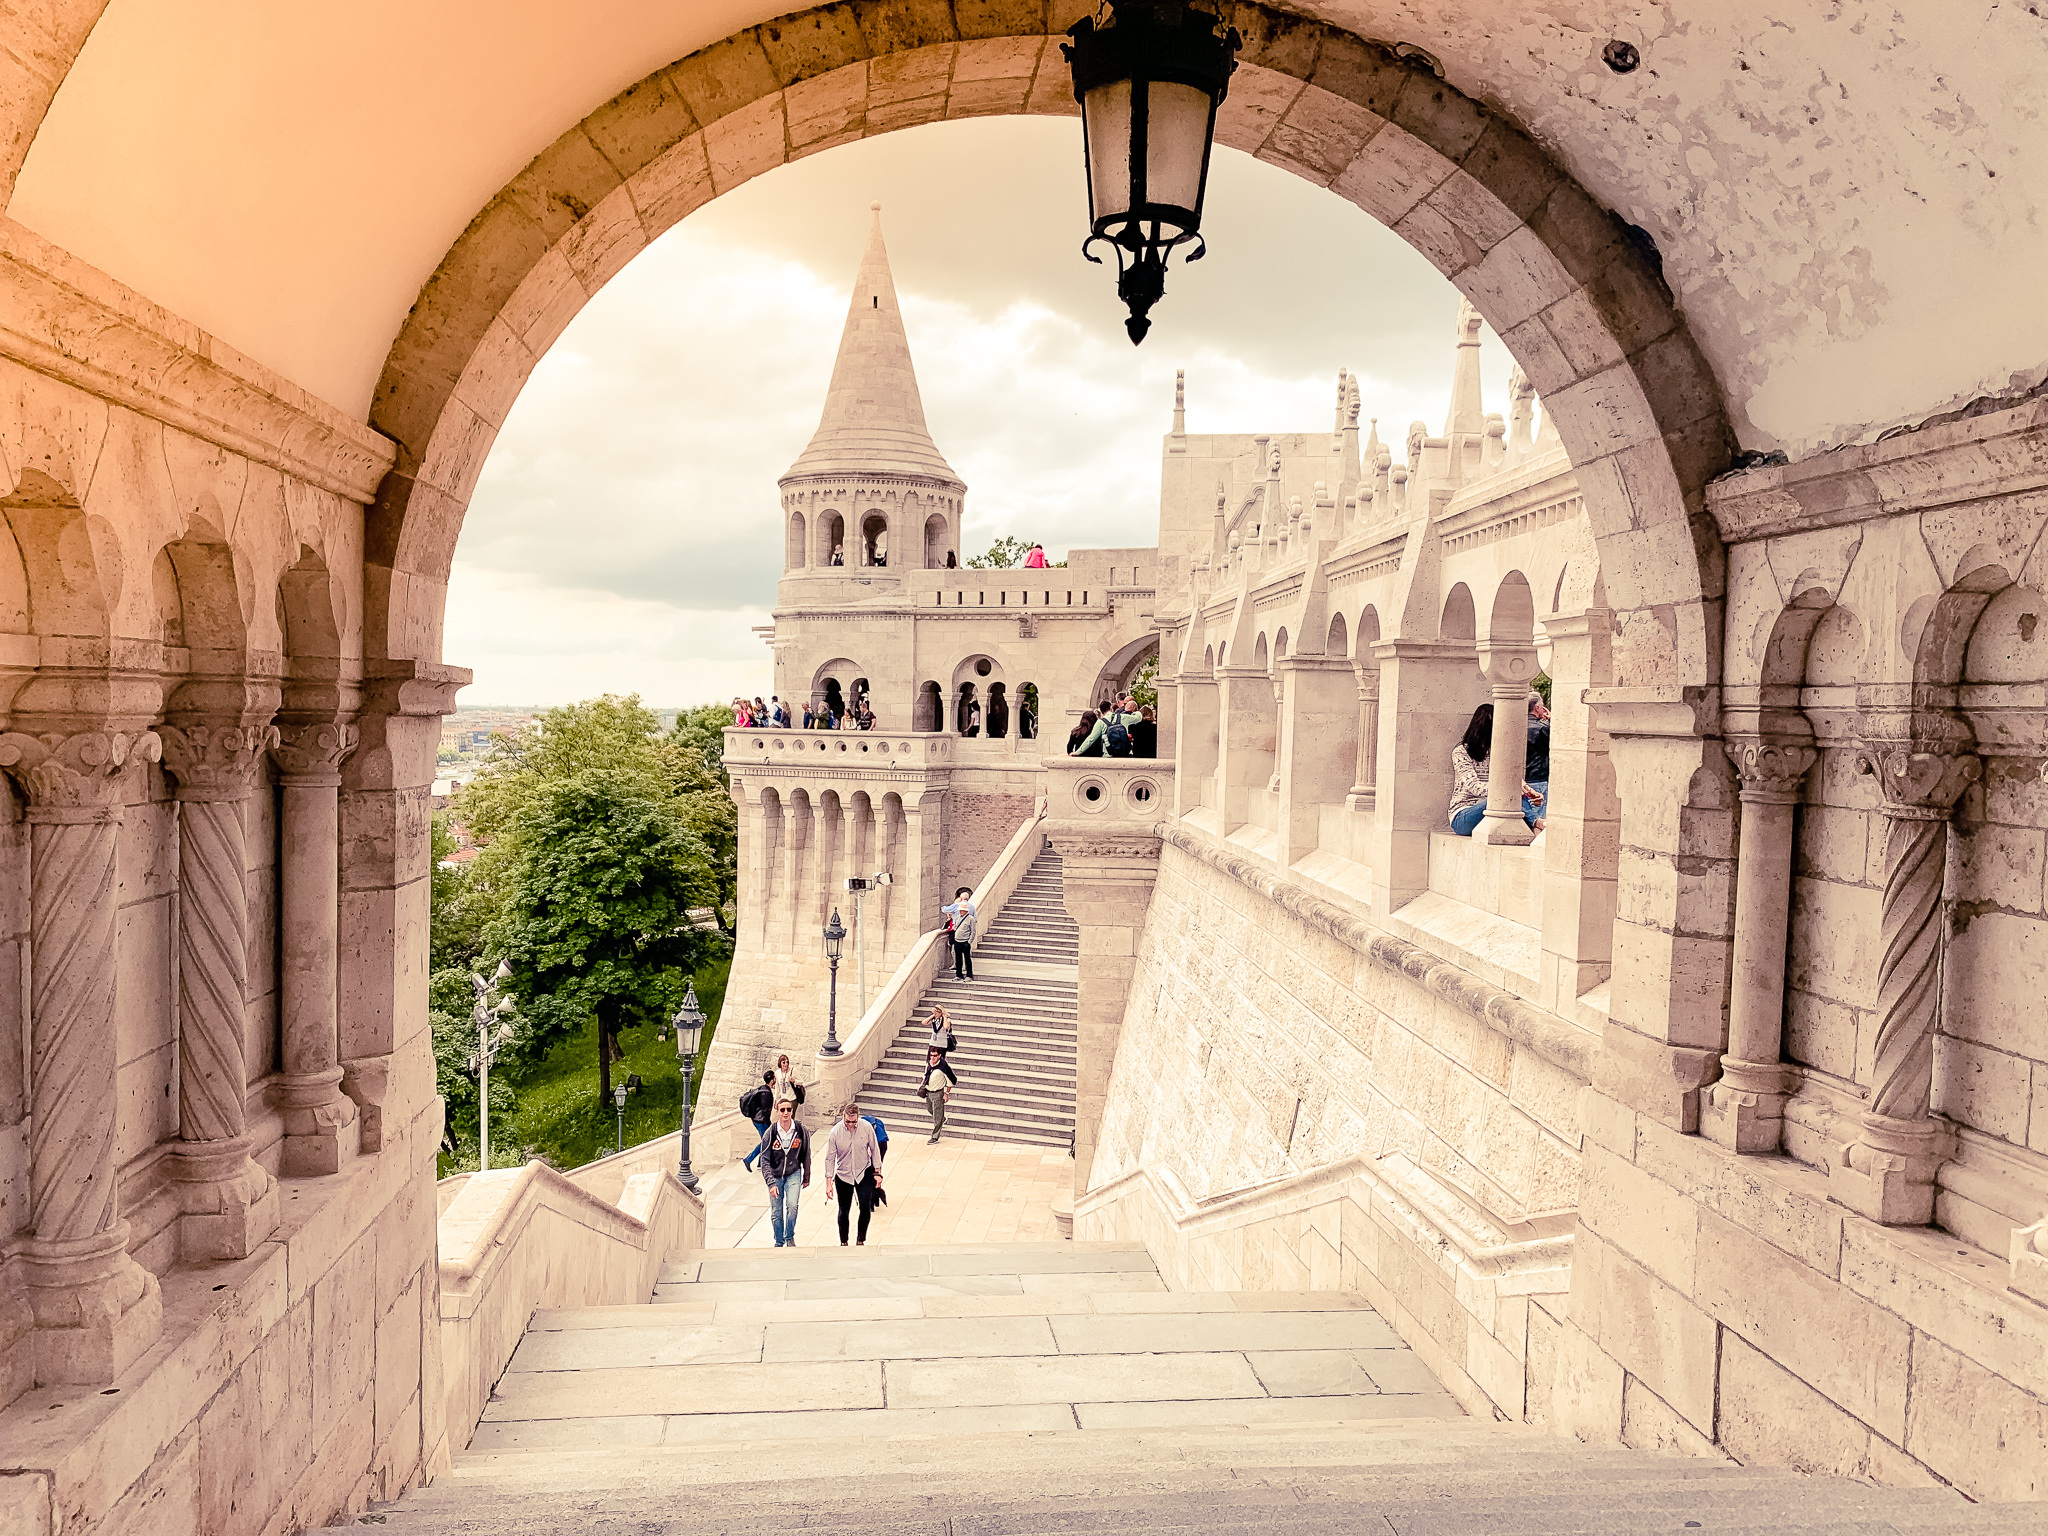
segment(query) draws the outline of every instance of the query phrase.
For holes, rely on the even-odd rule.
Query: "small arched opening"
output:
[[[1026,681],[1020,689],[1017,714],[1018,726],[1018,736],[1020,740],[1036,740],[1038,736],[1041,705],[1039,690],[1035,683]]]
[[[938,681],[927,681],[922,685],[913,709],[913,730],[923,732],[935,732],[941,730],[944,707],[942,690]]]
[[[955,704],[955,731],[963,737],[978,737],[981,731],[982,710],[976,685],[973,681],[964,681],[959,686]]]
[[[986,735],[993,739],[1007,738],[1009,729],[1010,704],[1005,683],[998,681],[989,685],[986,727]]]
[[[870,511],[861,523],[861,564],[870,567],[886,567],[888,562],[888,520],[880,511]]]
[[[944,514],[934,513],[926,518],[924,526],[924,564],[927,569],[939,569],[947,566],[947,557],[951,550],[950,526]]]
[[[802,511],[794,511],[790,517],[787,542],[786,569],[803,569],[807,563],[807,519]]]
[[[842,566],[846,564],[845,551],[845,520],[837,510],[828,509],[819,515],[818,532],[819,546],[818,563],[823,566]]]

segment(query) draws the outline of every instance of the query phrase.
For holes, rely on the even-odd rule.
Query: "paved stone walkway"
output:
[[[891,1124],[892,1144],[884,1169],[889,1205],[876,1210],[869,1234],[869,1246],[1053,1241],[1058,1237],[1052,1210],[1053,1195],[1071,1187],[1073,1163],[1067,1151],[987,1142],[942,1140],[936,1147],[925,1142],[926,1126]],[[771,1248],[772,1244],[764,1180],[734,1162],[705,1179],[708,1248]],[[836,1206],[819,1177],[799,1205],[799,1248],[837,1247]]]

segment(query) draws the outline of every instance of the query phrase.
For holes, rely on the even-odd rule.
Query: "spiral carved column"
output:
[[[244,1040],[246,1019],[247,919],[245,810],[259,755],[277,740],[275,728],[232,721],[167,725],[160,730],[165,766],[175,779],[179,813],[179,1092],[181,1144],[171,1170],[183,1190],[180,1253],[195,1260],[244,1258],[276,1230],[280,1214],[275,1181],[250,1158],[245,1111],[247,1080]]]
[[[284,1070],[279,1084],[285,1131],[281,1167],[287,1176],[337,1173],[360,1149],[360,1123],[356,1104],[342,1091],[337,1008],[339,910],[339,767],[358,742],[356,727],[341,721],[281,722],[279,742],[271,748],[282,788],[280,880],[281,988]]]
[[[31,1052],[30,1237],[23,1246],[24,1275],[35,1320],[34,1368],[37,1385],[110,1382],[152,1344],[161,1331],[162,1303],[157,1280],[127,1255],[128,1226],[119,1213],[116,1149],[116,845],[125,770],[160,755],[154,733],[91,732],[0,735],[0,763],[27,795],[30,827]]]
[[[1890,1225],[1922,1225],[1932,1220],[1936,1171],[1948,1153],[1948,1136],[1931,1115],[1933,1037],[1938,1022],[1943,934],[1942,900],[1949,820],[1958,797],[1982,774],[1980,758],[1958,750],[1916,751],[1909,746],[1872,746],[1865,763],[1882,788],[1888,825],[1878,981],[1878,1022],[1871,1090],[1858,1138],[1847,1148],[1844,1162],[1830,1170],[1830,1194],[1871,1219]]]
[[[1347,806],[1353,810],[1372,811],[1376,804],[1376,768],[1378,743],[1379,675],[1377,669],[1358,671],[1357,761],[1354,784],[1346,796]]]
[[[1792,1084],[1781,1058],[1795,813],[1804,779],[1819,756],[1809,745],[1752,739],[1728,741],[1727,750],[1738,776],[1742,816],[1737,870],[1728,1048],[1721,1061],[1721,1077],[1702,1097],[1700,1133],[1736,1152],[1776,1152],[1782,1143],[1784,1106]]]

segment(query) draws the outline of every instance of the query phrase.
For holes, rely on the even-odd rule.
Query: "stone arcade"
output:
[[[883,724],[887,769],[796,768],[729,741],[748,819],[747,929],[764,991],[735,1000],[734,1051],[808,1016],[816,982],[800,941],[835,864],[884,846],[925,885],[1050,837],[1083,938],[1076,1236],[1138,1238],[1178,1286],[1359,1291],[1466,1406],[1580,1436],[2026,1499],[2048,1465],[2048,1036],[2043,1025],[2048,311],[2012,284],[2043,268],[2042,20],[2020,5],[1850,21],[1821,0],[1781,0],[1765,29],[1738,8],[1464,0],[1429,10],[1342,0],[1302,13],[1231,2],[1246,44],[1218,138],[1365,207],[1431,259],[1515,353],[1554,446],[1457,388],[1444,430],[1360,442],[1347,388],[1327,431],[1166,442],[1160,543],[1036,585],[955,569],[963,488],[934,448],[892,468],[843,462],[828,434],[786,480],[789,568],[777,597],[778,692],[863,679]],[[0,759],[12,805],[0,859],[0,1268],[0,1526],[37,1532],[286,1531],[347,1517],[436,1473],[462,1447],[533,1308],[646,1298],[665,1252],[701,1239],[702,1210],[659,1168],[599,1186],[533,1168],[483,1176],[434,1217],[435,1100],[425,1016],[428,791],[438,719],[464,676],[440,657],[448,565],[479,468],[531,368],[592,292],[685,214],[764,171],[857,137],[965,115],[1073,112],[1058,41],[1082,0],[855,0],[784,15],[768,4],[485,7],[180,15],[122,0],[55,0],[0,17]],[[1538,661],[1558,680],[1552,822],[1535,844],[1503,813],[1467,842],[1441,822],[1451,722],[1483,697],[1514,698]],[[1037,755],[1090,690],[1157,644],[1166,714],[1156,765],[1075,765]],[[931,917],[909,881],[870,915],[893,977]],[[961,737],[959,690],[1000,682],[1010,729]],[[901,337],[880,286],[854,353]],[[867,606],[889,643],[829,643]],[[1039,690],[1040,738],[1017,733],[1024,684]],[[903,998],[883,983],[857,1035]]]

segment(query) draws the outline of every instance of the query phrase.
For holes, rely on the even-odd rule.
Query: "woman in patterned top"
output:
[[[1452,785],[1449,810],[1451,829],[1459,836],[1470,836],[1484,816],[1488,791],[1488,774],[1494,707],[1489,703],[1476,708],[1461,742],[1452,752]],[[1525,821],[1536,833],[1544,830],[1545,818],[1539,813],[1546,796],[1526,783],[1523,787],[1522,810]]]

